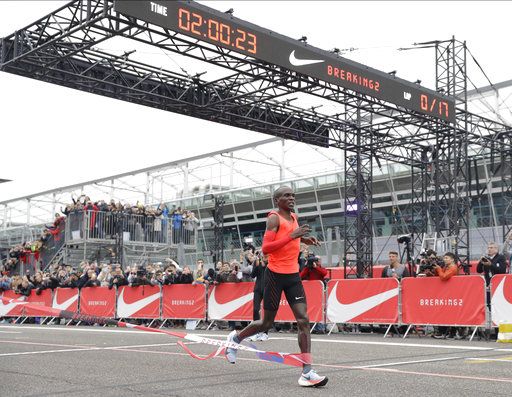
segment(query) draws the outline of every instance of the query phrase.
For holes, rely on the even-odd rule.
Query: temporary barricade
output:
[[[26,301],[27,302],[33,305],[37,305],[49,307],[52,305],[52,292],[49,288],[44,290],[40,291],[40,295],[36,294],[36,290],[32,290]],[[44,317],[47,315],[46,312],[40,311],[32,307],[29,308],[21,306],[22,310],[22,317]]]
[[[498,326],[502,323],[512,323],[512,275],[502,274],[492,276],[491,283],[491,316],[493,325]]]
[[[314,323],[323,322],[324,320],[324,285],[322,281],[318,280],[313,280],[311,281],[303,281],[303,285],[306,297],[309,321]],[[283,292],[280,301],[280,306],[275,319],[276,322],[295,322],[295,317]]]
[[[484,278],[480,276],[456,276],[444,281],[437,277],[417,278],[408,278],[402,279],[402,323],[407,324],[469,326],[485,326],[486,314],[486,291]]]
[[[209,320],[251,321],[253,317],[253,296],[254,282],[243,282],[241,283],[223,283],[209,288],[208,295],[208,316]]]
[[[2,301],[0,301],[0,317],[18,317],[22,315],[22,309],[21,305],[17,305],[16,303],[5,303]],[[7,299],[18,299],[24,295],[17,294],[12,290],[5,290],[1,296]]]
[[[206,319],[206,288],[204,284],[198,284],[194,285],[188,284],[163,285],[162,310],[162,319],[193,319],[202,320]]]
[[[114,318],[115,314],[116,294],[116,290],[105,287],[87,287],[80,290],[80,306],[79,310],[80,314],[101,317]]]
[[[397,324],[399,319],[399,284],[397,280],[393,278],[387,278],[383,279],[358,279],[332,280],[327,283],[327,308],[326,312],[327,322],[338,323],[394,324]]]
[[[160,299],[162,294],[159,286],[143,285],[145,286],[123,286],[119,287],[117,295],[117,303],[116,312],[118,318],[130,318],[153,319],[160,318]]]
[[[56,288],[53,293],[52,308],[61,310],[65,310],[74,312],[78,312],[79,290],[78,288]]]

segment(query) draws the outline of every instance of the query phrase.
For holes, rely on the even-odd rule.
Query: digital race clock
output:
[[[215,45],[313,77],[367,95],[450,122],[455,122],[455,99],[377,70],[279,34],[192,1],[128,1],[116,0],[114,6],[115,11],[134,17]]]

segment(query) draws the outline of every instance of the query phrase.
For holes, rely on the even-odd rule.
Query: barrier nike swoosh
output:
[[[250,293],[234,300],[223,304],[218,303],[216,299],[215,294],[216,288],[214,288],[209,298],[208,313],[208,317],[211,319],[223,319],[229,314],[233,312],[241,307],[247,303],[252,301],[254,296],[253,292]]]
[[[13,309],[18,305],[24,303],[19,300],[20,298],[16,299],[11,299],[11,301],[10,302],[6,304],[0,299],[0,318],[1,317],[6,315]],[[1,298],[4,296],[0,294],[0,298]]]
[[[324,60],[308,59],[302,59],[296,58],[295,54],[295,50],[294,50],[290,53],[289,58],[289,62],[294,66],[302,66],[320,63],[324,63]]]
[[[57,302],[57,298],[58,292],[55,292],[55,293],[52,304],[52,308],[60,310],[67,310],[78,298],[78,293],[77,293],[73,296],[67,300],[60,304]]]
[[[117,316],[121,318],[129,317],[154,301],[160,298],[161,292],[156,293],[138,301],[131,303],[126,303],[124,300],[124,289],[122,289],[121,293],[118,298],[117,312]]]
[[[505,298],[504,291],[505,282],[508,277],[503,277],[503,278],[498,285],[491,299],[491,317],[494,324],[497,325],[502,322],[508,322],[512,321],[512,304]]]
[[[398,287],[349,304],[344,304],[338,301],[336,293],[338,284],[337,282],[329,295],[327,305],[327,316],[330,321],[338,323],[341,323],[349,321],[355,318],[377,306],[393,297],[398,296]]]

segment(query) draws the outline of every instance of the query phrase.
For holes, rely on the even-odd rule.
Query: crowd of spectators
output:
[[[32,241],[27,241],[16,245],[8,251],[8,257],[1,263],[0,261],[0,274],[9,273],[15,269],[21,263],[27,263],[32,255],[36,262],[38,261],[41,250],[44,249],[45,245],[52,235],[54,236],[58,234],[63,221],[64,221],[65,217],[57,213],[53,222],[51,225],[46,225],[43,231],[39,237]]]
[[[93,237],[103,238],[107,237],[111,238],[116,231],[113,218],[103,215],[108,214],[137,215],[141,216],[140,221],[131,225],[129,219],[123,223],[123,230],[131,230],[135,233],[140,230],[140,234],[145,236],[149,241],[158,242],[166,241],[162,232],[166,230],[168,224],[173,230],[173,243],[183,242],[187,244],[191,242],[191,237],[200,223],[193,211],[174,206],[170,209],[164,202],[156,207],[146,206],[138,202],[134,205],[126,204],[112,200],[108,203],[104,200],[92,201],[89,196],[82,195],[77,198],[72,197],[72,202],[61,209],[62,215],[56,212],[54,222],[50,225],[46,225],[41,235],[33,241],[28,241],[18,244],[10,249],[7,258],[0,262],[0,274],[10,274],[21,263],[27,263],[30,258],[37,262],[49,239],[60,232],[65,220],[71,214],[77,214],[88,210],[91,214],[88,220],[88,225]],[[77,223],[78,218],[74,217],[70,221]],[[71,231],[79,227],[71,224]]]

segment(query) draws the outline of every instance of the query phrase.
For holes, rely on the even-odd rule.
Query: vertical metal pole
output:
[[[31,213],[31,200],[29,199],[27,199],[27,209],[26,213],[27,217],[26,220],[27,226],[30,225]]]
[[[229,182],[230,189],[233,189],[234,187],[234,178],[233,180],[234,174],[234,153],[232,152],[230,152],[230,184]]]
[[[280,173],[280,179],[281,181],[285,179],[285,168],[286,170],[285,161],[285,156],[286,152],[285,147],[285,139],[282,139],[281,142],[281,163],[279,167]]]
[[[184,168],[184,175],[183,188],[183,192],[182,197],[187,197],[189,194],[189,167],[188,163],[185,163]]]
[[[147,205],[149,204],[150,185],[150,174],[148,171],[146,174],[146,190],[144,194],[144,204]]]
[[[0,38],[0,71],[2,68],[2,66],[5,61],[6,53],[5,47],[6,45],[5,40],[4,38]]]

